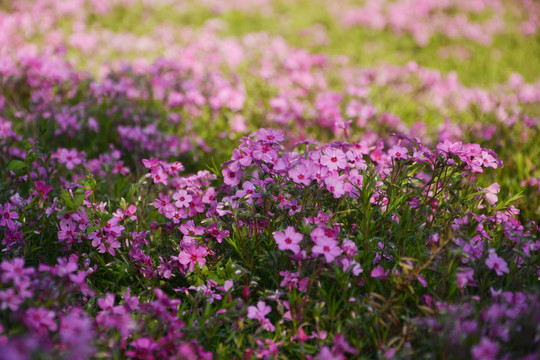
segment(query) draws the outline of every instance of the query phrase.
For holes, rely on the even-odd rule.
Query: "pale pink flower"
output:
[[[276,232],[273,237],[277,244],[279,249],[283,251],[290,250],[295,254],[299,253],[301,249],[298,244],[303,240],[303,235],[295,231],[294,227],[290,226],[286,228],[285,232]]]

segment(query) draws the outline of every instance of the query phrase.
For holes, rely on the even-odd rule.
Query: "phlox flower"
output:
[[[55,314],[53,311],[43,308],[31,308],[26,311],[25,315],[24,320],[28,327],[33,329],[41,333],[47,331],[55,331],[58,327],[55,321]]]
[[[20,305],[23,301],[25,299],[19,295],[15,293],[14,289],[10,288],[9,288],[5,290],[0,290],[0,310],[4,310],[8,308],[12,310],[12,311],[16,311],[18,310]]]
[[[495,169],[497,168],[499,164],[498,163],[496,159],[486,151],[482,151],[481,155],[482,161],[482,165],[485,167],[491,167]]]
[[[389,155],[394,159],[406,159],[409,157],[408,152],[408,150],[404,147],[398,145],[394,145],[388,152],[388,156]]]
[[[365,170],[367,169],[367,165],[365,161],[364,159],[363,161],[363,155],[362,153],[359,149],[353,148],[351,150],[347,151],[346,155],[348,159],[352,162],[357,169]]]
[[[81,158],[79,156],[77,149],[71,149],[69,150],[64,148],[60,148],[57,153],[53,155],[53,158],[57,158],[60,163],[62,163],[66,164],[66,169],[70,170],[74,169],[75,165],[81,164],[82,162]]]
[[[180,264],[185,265],[183,266],[188,266],[188,271],[192,272],[197,262],[201,270],[206,262],[205,258],[208,254],[208,249],[204,246],[190,246],[182,250],[176,258]]]
[[[299,164],[293,168],[288,171],[288,174],[291,179],[294,183],[301,184],[308,186],[309,185],[311,181],[311,177],[313,173],[312,169],[305,164]]]
[[[75,242],[75,240],[78,234],[76,227],[76,223],[70,220],[63,220],[61,221],[60,222],[60,229],[58,232],[58,238],[59,242],[61,242],[65,241],[69,243]]]
[[[461,268],[462,272],[459,272],[456,274],[457,278],[457,284],[458,288],[464,288],[469,285],[475,285],[476,283],[474,279],[474,270],[470,268]]]
[[[487,191],[484,195],[489,204],[494,205],[495,205],[498,200],[497,194],[500,192],[500,188],[499,184],[495,183],[484,189],[485,190]]]
[[[262,128],[256,132],[257,139],[260,141],[264,141],[272,143],[278,143],[284,141],[285,137],[284,134],[281,133],[275,130],[270,130]]]
[[[133,358],[149,360],[153,360],[155,359],[154,355],[155,351],[159,348],[159,345],[152,340],[151,338],[147,337],[142,337],[134,341],[129,344],[134,348],[126,352],[126,356]]]
[[[471,348],[471,352],[473,359],[478,360],[496,360],[499,346],[496,342],[492,341],[488,338],[482,336],[480,343]]]
[[[44,181],[40,180],[38,180],[34,182],[36,189],[36,190],[33,195],[35,196],[39,194],[46,200],[48,200],[49,199],[47,195],[52,189],[53,191],[53,187],[49,185],[46,185]]]
[[[209,204],[213,202],[216,198],[216,192],[214,187],[209,187],[204,193],[201,200],[204,204]]]
[[[264,328],[268,331],[273,331],[276,329],[267,317],[266,319],[266,315],[271,312],[271,307],[267,305],[264,301],[259,301],[257,306],[248,306],[248,312],[247,317],[250,319],[258,320]]]
[[[374,278],[381,280],[383,280],[387,275],[388,271],[385,272],[384,268],[382,266],[378,265],[371,271],[371,277]]]
[[[197,213],[201,213],[204,212],[205,207],[203,203],[202,204],[201,199],[199,196],[195,196],[189,204],[188,209],[188,215],[191,217],[195,216]]]
[[[6,283],[11,279],[16,285],[18,283],[28,276],[34,273],[34,268],[24,268],[25,259],[20,258],[15,258],[11,261],[4,261],[0,266],[2,270],[2,282]]]
[[[294,227],[290,226],[286,228],[285,232],[276,232],[273,237],[277,244],[279,249],[283,251],[290,250],[296,255],[301,249],[298,244],[303,240],[303,235],[295,231]]]
[[[247,318],[248,316],[248,318],[257,320],[262,321],[264,320],[267,314],[271,312],[271,307],[267,305],[264,301],[259,301],[257,305],[258,306],[249,306],[247,310],[248,310]]]
[[[152,170],[157,168],[159,164],[159,159],[155,158],[151,158],[153,159],[144,159],[142,160],[143,164],[147,169]]]
[[[16,211],[12,211],[12,205],[8,202],[3,205],[3,207],[0,203],[0,226],[6,226],[11,229],[16,229],[17,227],[13,220],[14,219],[18,219],[18,214]]]
[[[173,199],[177,201],[175,203],[176,207],[181,208],[188,207],[193,198],[188,193],[186,190],[181,190],[177,192],[176,191],[173,195]]]
[[[329,192],[333,194],[334,198],[339,198],[346,193],[344,184],[341,179],[338,178],[333,176],[329,176],[331,177],[328,177],[324,180],[326,187]]]
[[[324,149],[324,153],[321,157],[320,161],[321,165],[325,166],[331,171],[333,171],[346,168],[348,163],[347,162],[346,157],[342,150],[338,149],[330,148]]]
[[[325,259],[327,263],[331,263],[337,256],[341,255],[342,251],[339,245],[338,241],[324,236],[322,236],[313,241],[317,244],[312,248],[312,254],[317,254],[324,255]]]
[[[509,269],[507,263],[500,257],[494,252],[491,252],[486,260],[486,265],[487,265],[489,269],[494,269],[498,276],[502,276],[503,273],[509,273]]]
[[[166,196],[161,193],[159,193],[158,196],[158,198],[154,200],[154,207],[157,209],[160,214],[164,214],[165,212],[165,207],[170,204],[170,198],[167,196]]]
[[[226,168],[222,170],[222,174],[224,178],[224,183],[231,186],[235,186],[239,184],[241,180],[243,174],[241,170],[233,171],[229,168]]]
[[[157,184],[161,183],[165,185],[168,185],[168,175],[166,172],[165,173],[161,167],[157,167],[152,169],[151,174],[150,174],[155,184]]]
[[[99,230],[92,233],[88,236],[88,239],[92,240],[92,246],[98,249],[98,253],[103,253],[107,252],[113,256],[115,256],[115,249],[121,247],[120,241],[116,240],[115,235],[104,235],[102,231]]]

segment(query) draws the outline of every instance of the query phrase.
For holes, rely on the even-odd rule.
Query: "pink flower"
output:
[[[131,342],[133,349],[126,352],[126,356],[133,358],[149,360],[153,360],[155,359],[154,355],[155,351],[159,348],[158,344],[154,342],[151,338],[147,337],[143,337]]]
[[[142,161],[144,166],[148,169],[152,170],[157,168],[159,164],[159,159],[155,158],[151,159],[143,159]]]
[[[388,152],[388,156],[389,154],[392,158],[399,159],[406,159],[409,157],[408,152],[408,150],[404,147],[398,145],[394,145]]]
[[[509,269],[507,263],[494,252],[491,252],[486,260],[486,265],[487,265],[489,269],[494,269],[498,276],[502,276],[503,273],[509,273]]]
[[[54,320],[55,316],[55,312],[42,308],[31,308],[26,311],[24,320],[28,327],[33,329],[39,332],[44,332],[48,330],[53,331],[57,330],[57,325]]]
[[[3,207],[0,203],[0,226],[6,226],[11,229],[13,230],[17,228],[16,224],[13,221],[13,219],[18,219],[18,213],[15,211],[11,211],[12,209],[11,205],[8,201]]]
[[[492,205],[495,205],[498,200],[497,194],[500,192],[500,188],[499,184],[495,183],[484,189],[486,191],[485,196],[486,200]]]
[[[469,285],[473,285],[475,284],[474,275],[474,270],[470,268],[461,268],[462,272],[459,272],[456,274],[457,278],[457,284],[458,288],[464,288]]]
[[[342,150],[338,149],[330,148],[324,149],[324,155],[321,156],[320,163],[325,166],[331,171],[333,171],[346,168],[348,163],[347,162],[346,157]]]
[[[338,178],[331,176],[332,177],[327,177],[324,181],[326,185],[327,190],[333,194],[334,198],[340,198],[344,193],[345,195],[345,188],[343,182]]]
[[[374,278],[381,280],[383,280],[386,276],[388,272],[385,272],[384,268],[382,266],[378,265],[378,266],[374,268],[371,272],[371,277]]]
[[[58,150],[58,151],[53,157],[57,158],[60,163],[65,163],[68,170],[72,170],[75,166],[82,163],[82,161],[79,157],[79,152],[75,149],[70,149],[70,150],[63,148],[62,148]]]
[[[278,143],[284,141],[285,137],[283,134],[275,130],[269,130],[262,128],[257,131],[256,135],[258,140],[273,143]]]
[[[494,360],[497,358],[498,348],[498,344],[483,336],[479,344],[473,347],[471,351],[472,355],[475,360]]]
[[[276,232],[273,237],[277,244],[279,249],[283,251],[290,250],[295,254],[299,253],[301,248],[298,244],[303,240],[303,235],[299,233],[295,232],[294,227],[290,226],[286,228],[285,232]]]
[[[231,186],[235,186],[239,184],[241,180],[243,174],[241,170],[233,171],[228,168],[226,168],[222,170],[222,174],[224,178],[224,183]]]
[[[485,167],[491,167],[495,169],[497,168],[499,164],[496,159],[492,156],[486,151],[482,151],[481,155],[482,165]]]
[[[192,197],[186,190],[180,190],[180,191],[173,194],[173,199],[176,200],[175,205],[179,208],[188,207],[193,198]]]
[[[248,314],[247,317],[251,319],[255,319],[260,321],[264,320],[267,314],[271,312],[271,307],[267,305],[264,301],[259,301],[256,307],[254,306],[249,306],[247,310],[248,310]]]
[[[154,200],[154,207],[159,210],[157,211],[161,214],[164,214],[165,210],[165,207],[170,204],[170,200],[168,196],[166,196],[161,193],[159,193],[158,197],[159,198]]]
[[[168,175],[166,172],[165,173],[161,167],[155,167],[157,168],[153,168],[151,172],[151,176],[155,184],[163,183],[161,184],[167,185],[168,183]]]
[[[267,305],[264,301],[259,301],[256,307],[254,306],[248,306],[248,313],[247,317],[250,319],[258,320],[265,329],[269,331],[274,331],[275,329],[270,320],[266,319],[266,315],[271,312],[271,307]]]
[[[17,311],[18,310],[21,303],[23,302],[24,298],[17,294],[16,294],[14,289],[10,288],[9,288],[5,290],[0,290],[0,309],[4,310],[8,308],[9,308],[13,311]]]
[[[67,243],[70,243],[75,242],[76,236],[77,238],[78,233],[76,229],[76,223],[70,220],[63,220],[60,223],[60,227],[61,229],[62,230],[58,231],[58,236],[59,242],[67,241]]]
[[[34,274],[34,268],[24,268],[24,263],[25,263],[24,259],[18,258],[14,258],[11,262],[7,261],[2,262],[0,266],[2,270],[2,282],[6,283],[10,280],[13,280],[15,284],[17,284],[29,275]]]
[[[316,245],[312,249],[312,254],[320,254],[324,255],[327,263],[331,263],[337,256],[341,255],[342,251],[337,240],[332,239],[325,236],[322,236],[315,239],[314,241]]]
[[[311,182],[312,170],[309,168],[304,164],[300,164],[293,168],[288,171],[289,178],[290,177],[294,183],[301,184],[308,186]]]
[[[188,270],[191,272],[194,270],[194,266],[197,262],[201,270],[206,261],[205,257],[208,255],[208,249],[204,246],[194,247],[196,246],[190,246],[180,252],[177,258],[178,262],[185,266],[189,264]]]

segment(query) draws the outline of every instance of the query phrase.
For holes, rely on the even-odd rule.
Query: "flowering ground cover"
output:
[[[19,0],[0,3],[0,359],[298,359],[538,359],[540,346],[540,167],[540,6],[532,0],[397,0],[393,1],[165,0]]]

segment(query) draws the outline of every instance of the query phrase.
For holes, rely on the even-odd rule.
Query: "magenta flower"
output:
[[[222,170],[222,174],[224,178],[224,183],[231,186],[235,186],[239,184],[241,180],[241,178],[243,174],[241,170],[233,171],[228,168],[226,168]]]
[[[294,183],[301,184],[308,186],[311,182],[312,170],[309,168],[304,164],[300,164],[295,167],[289,170],[288,173],[289,177],[291,178]]]
[[[2,282],[6,283],[10,280],[13,280],[14,283],[17,284],[22,280],[28,276],[34,273],[34,268],[24,268],[24,263],[25,263],[24,259],[18,258],[14,258],[11,262],[7,261],[2,262],[0,266],[2,270]]]
[[[155,167],[157,168],[153,168],[151,172],[151,176],[155,184],[163,183],[161,184],[167,185],[168,183],[168,175],[166,172],[165,173],[161,167]]]
[[[258,320],[264,328],[268,331],[273,331],[276,329],[267,317],[266,319],[266,315],[271,312],[271,307],[267,305],[264,301],[259,301],[256,307],[254,306],[248,306],[248,313],[247,317],[250,319]]]
[[[265,318],[267,314],[271,312],[271,307],[267,305],[264,301],[259,301],[257,305],[258,306],[249,306],[247,310],[248,310],[248,314],[247,317],[251,319],[255,319],[260,321],[262,322]]]
[[[383,280],[386,276],[388,272],[385,272],[384,268],[382,266],[378,265],[378,266],[374,268],[371,272],[371,277],[374,278],[381,280]]]
[[[194,247],[196,246],[191,246],[186,248],[180,252],[177,258],[178,262],[185,266],[189,265],[188,269],[191,273],[194,269],[194,264],[198,263],[201,270],[206,262],[205,258],[208,254],[208,249],[204,246]]]
[[[502,276],[503,273],[509,273],[509,269],[507,263],[494,252],[491,252],[486,260],[486,265],[487,265],[489,269],[494,269],[498,276]]]
[[[151,158],[153,159],[143,159],[142,161],[144,166],[148,169],[152,170],[157,168],[159,164],[159,159],[155,158]]]
[[[154,207],[159,210],[157,211],[161,214],[164,214],[165,210],[165,207],[170,204],[170,199],[169,197],[162,194],[162,193],[158,193],[158,198],[154,200]]]
[[[345,188],[343,183],[340,178],[332,177],[327,177],[324,181],[327,189],[329,192],[333,194],[334,198],[339,198],[343,195],[345,194]]]
[[[388,152],[388,155],[395,159],[406,159],[409,157],[408,152],[408,150],[404,147],[398,145],[394,145]]]
[[[484,189],[486,192],[484,195],[489,204],[494,205],[495,205],[498,200],[497,194],[500,192],[500,187],[498,183],[495,183]]]
[[[23,301],[25,299],[19,295],[15,293],[14,289],[10,288],[9,288],[5,290],[0,290],[0,309],[4,310],[8,308],[12,310],[12,311],[16,311],[18,310],[20,305]]]
[[[283,251],[290,250],[295,254],[299,253],[301,249],[298,244],[303,240],[303,235],[299,233],[295,232],[294,227],[290,226],[286,228],[285,232],[276,232],[273,237],[277,244],[279,249]]]
[[[63,148],[62,147],[54,157],[56,157],[60,163],[62,163],[66,164],[66,169],[71,170],[77,165],[82,163],[82,161],[77,150],[75,149],[70,149],[70,150]]]
[[[312,254],[319,254],[324,255],[325,259],[327,263],[331,263],[337,256],[341,255],[342,251],[337,240],[332,239],[325,236],[322,236],[315,239],[314,241],[316,245],[312,249]]]
[[[54,331],[57,329],[57,325],[55,321],[55,312],[51,311],[44,308],[31,308],[26,311],[24,321],[28,327],[33,329],[41,333],[47,331],[47,330]]]
[[[18,219],[18,214],[16,211],[12,211],[12,208],[11,203],[8,202],[3,205],[3,207],[0,203],[0,226],[6,226],[11,229],[16,229],[17,227],[15,223],[14,224],[13,219]]]
[[[467,286],[471,285],[475,285],[476,283],[474,279],[474,270],[470,268],[462,268],[458,269],[463,271],[456,274],[457,278],[457,284],[458,288],[464,288]]]
[[[154,342],[151,338],[143,337],[131,342],[133,349],[126,352],[126,356],[133,358],[149,360],[153,360],[155,359],[154,355],[155,351],[159,348],[158,344]]]
[[[186,190],[180,190],[180,191],[173,194],[173,199],[176,200],[175,205],[179,208],[188,207],[193,198],[192,197]]]
[[[283,134],[275,130],[270,130],[262,128],[257,131],[256,135],[258,140],[273,143],[278,143],[284,141],[285,137]]]
[[[471,351],[472,355],[475,360],[494,360],[497,358],[498,348],[498,344],[483,336],[479,344],[473,347]]]
[[[495,169],[499,166],[499,164],[495,158],[486,151],[482,151],[481,155],[482,161],[482,165],[485,167],[491,167]]]
[[[68,244],[69,243],[75,242],[77,235],[76,223],[70,220],[63,220],[61,221],[60,222],[60,229],[58,232],[58,238],[59,242],[64,242],[65,240]]]
[[[331,171],[333,171],[346,168],[348,163],[345,155],[342,150],[338,149],[330,148],[324,149],[324,155],[321,156],[320,163],[325,166]]]

